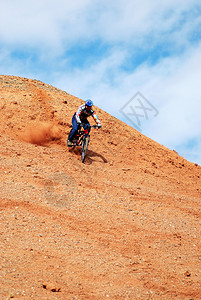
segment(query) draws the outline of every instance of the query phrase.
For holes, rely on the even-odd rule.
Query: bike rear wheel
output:
[[[84,163],[88,149],[89,140],[88,136],[86,139],[84,136],[82,143],[81,155],[81,159],[82,163]]]

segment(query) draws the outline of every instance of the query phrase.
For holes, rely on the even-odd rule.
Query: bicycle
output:
[[[68,145],[67,143],[67,146],[73,148],[73,149],[78,146],[81,146],[81,159],[82,163],[84,163],[88,149],[89,141],[90,141],[89,128],[98,128],[98,125],[88,125],[86,129],[79,127],[76,135],[73,139],[72,141],[72,145]],[[70,135],[73,129],[74,128],[72,128],[69,133],[68,137],[68,139]]]

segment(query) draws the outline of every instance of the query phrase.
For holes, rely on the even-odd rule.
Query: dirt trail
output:
[[[170,299],[201,299],[201,243],[200,239],[201,195],[201,167],[187,161],[174,152],[160,145],[96,107],[104,128],[92,131],[89,154],[85,164],[81,164],[79,151],[69,151],[66,147],[66,140],[70,127],[72,114],[83,101],[51,86],[39,81],[10,76],[0,76],[0,112],[1,116],[0,133],[0,168],[1,172],[0,193],[0,299]]]

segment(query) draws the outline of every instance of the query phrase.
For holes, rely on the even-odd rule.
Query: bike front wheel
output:
[[[82,142],[81,156],[81,160],[83,164],[84,163],[86,156],[88,148],[89,140],[88,136],[87,138],[84,138]]]

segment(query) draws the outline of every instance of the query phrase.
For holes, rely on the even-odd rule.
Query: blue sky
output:
[[[64,0],[45,0],[35,1],[17,0],[3,0],[0,4],[0,74],[16,75],[40,80],[55,86],[83,99],[92,98],[96,105],[130,125],[134,125],[119,110],[139,91],[160,113],[155,117],[151,113],[148,119],[141,117],[141,132],[169,148],[174,149],[182,156],[201,165],[201,91],[200,87],[201,75],[201,2],[197,0],[169,0],[165,1],[157,0],[152,1],[144,0],[113,0],[109,1],[85,0],[68,1]]]

